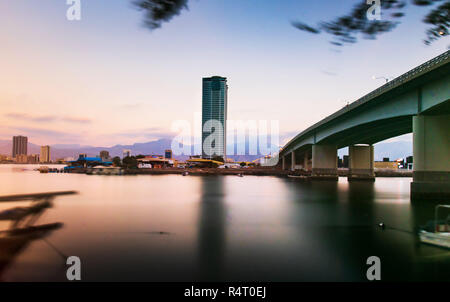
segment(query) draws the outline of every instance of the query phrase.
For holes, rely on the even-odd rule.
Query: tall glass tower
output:
[[[214,76],[209,78],[203,78],[202,116],[202,158],[210,159],[219,156],[226,160],[226,131],[227,109],[227,95],[228,87],[226,78],[218,76]]]

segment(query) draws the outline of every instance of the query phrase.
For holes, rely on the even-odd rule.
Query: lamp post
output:
[[[372,76],[373,81],[374,80],[379,79],[384,79],[387,84],[389,81],[389,79],[383,76],[378,77],[374,76]]]

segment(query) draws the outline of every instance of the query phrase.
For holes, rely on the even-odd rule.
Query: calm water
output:
[[[5,262],[0,271],[0,279],[7,281],[65,281],[65,256],[79,256],[82,262],[82,280],[87,281],[192,281],[201,280],[224,281],[366,281],[367,258],[373,255],[381,257],[382,280],[450,280],[450,251],[418,244],[415,232],[418,226],[433,218],[434,203],[411,204],[409,200],[410,178],[378,178],[375,183],[348,183],[344,177],[337,182],[317,182],[307,183],[284,178],[247,176],[242,178],[231,176],[94,176],[71,174],[40,174],[32,170],[34,166],[0,165],[0,195],[67,190],[77,190],[80,194],[55,198],[53,208],[46,211],[36,224],[62,222],[65,226],[53,231],[47,238],[33,240],[5,260],[5,244],[1,245],[0,255]],[[0,204],[0,210],[25,204],[19,203]],[[375,226],[382,221],[389,227],[383,231]],[[8,228],[8,224],[0,221],[0,229]]]

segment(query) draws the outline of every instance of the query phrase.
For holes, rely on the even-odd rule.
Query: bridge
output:
[[[282,169],[311,171],[312,178],[320,178],[337,179],[337,150],[344,147],[349,147],[349,169],[348,180],[374,180],[374,151],[373,144],[390,138],[413,132],[413,159],[414,163],[413,180],[411,184],[411,199],[450,199],[450,50],[442,54],[389,82],[315,124],[297,135],[284,146],[280,152]]]

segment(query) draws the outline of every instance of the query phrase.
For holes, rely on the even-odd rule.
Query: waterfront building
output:
[[[173,167],[175,163],[171,160],[167,158],[163,158],[162,156],[157,156],[151,155],[153,156],[146,156],[142,158],[137,159],[139,168],[160,168]]]
[[[97,166],[112,166],[113,163],[110,161],[104,161],[99,157],[87,157],[86,154],[80,154],[78,159],[73,161],[69,161],[67,162],[69,165],[63,169],[68,170],[80,168],[91,168]]]
[[[413,168],[413,156],[408,156],[406,159],[406,168],[410,170],[414,169]]]
[[[399,165],[397,161],[385,161],[385,158],[383,158],[383,161],[375,161],[374,164],[374,168],[378,169],[382,169],[397,170],[399,167]]]
[[[223,165],[225,163],[209,159],[199,158],[192,158],[186,161],[186,165],[187,164],[190,166],[188,167],[207,168],[216,168]]]
[[[28,163],[28,156],[25,154],[16,154],[16,157],[14,157],[14,161],[17,163],[24,164]]]
[[[51,160],[50,150],[50,146],[46,145],[48,146],[41,146],[40,151],[40,162],[43,163],[49,163]]]
[[[27,155],[27,152],[28,138],[24,136],[15,136],[13,137],[12,150],[12,157],[15,158],[19,155]]]
[[[343,158],[342,163],[342,167],[344,168],[348,168],[349,166],[349,157],[348,155],[344,155]]]
[[[167,149],[166,151],[165,149],[165,156],[163,156],[167,159],[172,159],[172,151],[171,149]]]
[[[40,161],[40,155],[38,154],[34,154],[32,155],[28,155],[27,158],[27,163],[30,164],[38,164]]]
[[[14,160],[16,163],[25,164],[38,164],[39,162],[39,154],[28,155],[22,154],[18,154],[14,159]]]
[[[109,152],[105,150],[99,152],[101,153],[99,154],[100,158],[104,161],[110,161],[111,159]]]
[[[202,158],[209,159],[217,157],[226,158],[226,131],[227,109],[227,99],[228,87],[226,78],[217,76],[215,76],[208,78],[203,78],[202,103]],[[207,139],[212,135],[214,135],[212,141]]]

